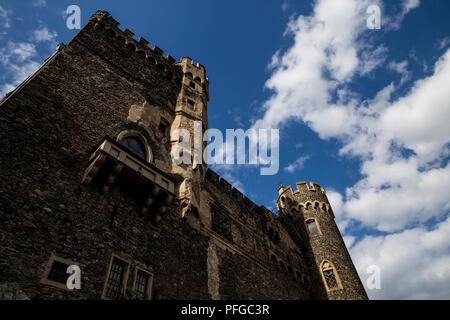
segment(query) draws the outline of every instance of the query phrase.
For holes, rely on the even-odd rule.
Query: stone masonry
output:
[[[208,128],[207,105],[210,96],[205,67],[186,57],[179,62],[142,38],[135,40],[132,31],[119,29],[119,24],[106,11],[98,11],[68,44],[60,46],[40,69],[0,101],[0,299],[125,299],[130,291],[133,298],[158,299],[368,299],[334,220],[333,212],[323,189],[315,184],[298,183],[295,191],[290,187],[279,187],[278,216],[262,206],[258,206],[204,164],[176,165],[171,157],[179,141],[172,138],[171,132],[182,127],[193,133],[195,121],[201,121],[204,131]],[[64,271],[67,265],[78,265],[81,271],[81,290],[69,290],[65,284]],[[315,220],[317,231],[311,225]]]

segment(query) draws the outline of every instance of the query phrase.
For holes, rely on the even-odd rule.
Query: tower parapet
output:
[[[292,215],[292,211],[296,211],[300,212],[302,209],[306,209],[310,207],[317,208],[317,207],[331,214],[334,219],[334,214],[329,202],[325,190],[318,184],[311,181],[309,185],[304,181],[296,182],[297,190],[294,191],[291,186],[279,188],[279,194],[277,202],[277,209],[279,210],[283,208],[290,209],[286,212]]]
[[[176,68],[176,60],[170,55],[163,56],[164,51],[162,49],[155,45],[151,49],[149,41],[142,37],[137,40],[134,39],[135,34],[128,29],[121,30],[119,27],[120,23],[113,18],[107,11],[98,11],[91,17],[90,22],[95,23],[94,28],[104,30],[108,35],[124,45],[132,51],[136,51],[138,55],[142,57],[143,61],[146,60],[146,63],[156,66],[167,74],[172,71],[169,69]],[[173,73],[172,77],[176,76]]]
[[[334,220],[334,214],[324,189],[318,184],[312,182],[308,185],[305,181],[296,183],[297,190],[293,190],[291,186],[286,187],[280,186],[278,191],[277,208],[284,224],[294,238],[299,234],[302,235],[304,247],[307,253],[309,268],[312,274],[313,288],[313,298],[328,299],[368,299],[365,291],[349,254],[337,225]]]

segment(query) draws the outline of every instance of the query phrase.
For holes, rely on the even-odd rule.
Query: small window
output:
[[[54,261],[50,271],[47,277],[47,281],[48,280],[56,282],[63,284],[66,284],[68,278],[70,274],[67,273],[67,269],[69,265],[58,261]]]
[[[116,139],[118,143],[119,143],[127,149],[136,156],[141,158],[149,162],[153,162],[153,154],[148,142],[144,135],[140,132],[135,130],[124,130],[118,134]],[[165,124],[167,129],[169,128],[167,121],[162,120],[163,124]]]
[[[194,82],[190,82],[190,87],[194,89],[196,88],[196,87]]]
[[[281,199],[285,208],[289,208],[289,206],[286,198],[283,196]]]
[[[152,274],[139,268],[136,268],[136,274],[135,279],[134,290],[138,293],[140,297],[139,298],[146,300],[150,300],[151,298],[151,292],[152,278],[153,280]]]
[[[120,259],[113,255],[110,265],[104,290],[104,294],[103,297],[107,299],[116,300],[120,298],[124,292],[126,284],[126,280],[128,276],[128,272],[129,264],[126,262]]]
[[[327,290],[339,289],[343,289],[341,284],[335,268],[333,264],[332,263],[328,261],[324,261],[322,264],[322,268],[321,269],[323,277]]]
[[[326,281],[328,288],[331,289],[336,288],[338,285],[336,279],[336,278],[332,269],[328,270],[323,271],[324,277]]]
[[[144,149],[145,150],[143,145],[139,139],[134,137],[126,137],[120,141],[121,144],[138,156],[144,159],[146,158]]]
[[[71,290],[67,288],[67,280],[70,275],[67,270],[70,265],[78,265],[78,263],[67,260],[56,256],[52,254],[48,262],[45,270],[40,282],[43,284],[50,285],[63,289]]]
[[[188,108],[194,110],[195,106],[195,102],[191,100],[190,101],[188,98],[187,103]]]
[[[319,234],[319,231],[316,220],[314,219],[310,219],[305,223],[307,224],[308,232],[312,235]]]

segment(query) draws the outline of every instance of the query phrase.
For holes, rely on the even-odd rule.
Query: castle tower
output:
[[[334,214],[323,188],[311,182],[309,187],[306,182],[298,182],[296,192],[291,186],[285,187],[280,185],[277,206],[281,219],[287,219],[302,236],[304,249],[309,266],[313,291],[313,298],[324,299],[367,299],[366,293],[337,226],[335,222]]]
[[[209,100],[209,83],[204,66],[198,63],[194,65],[192,59],[184,56],[178,64],[182,69],[182,80],[181,89],[178,96],[175,111],[175,117],[171,127],[171,132],[172,158],[177,158],[179,162],[172,162],[172,173],[181,176],[183,181],[180,185],[178,192],[183,208],[183,216],[190,210],[198,210],[200,203],[200,185],[203,180],[207,165],[203,158],[203,152],[206,146],[206,142],[203,142],[203,134],[208,128],[207,103]],[[188,136],[183,135],[178,129],[183,129],[187,130]]]

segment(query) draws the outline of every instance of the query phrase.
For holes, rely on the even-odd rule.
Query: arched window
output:
[[[125,147],[135,155],[151,163],[153,159],[153,154],[151,149],[147,141],[143,135],[139,131],[133,130],[125,130],[120,133],[117,137],[118,142]]]
[[[289,208],[288,202],[286,198],[287,197],[282,196],[281,199],[283,204],[285,208]]]
[[[133,137],[127,137],[120,140],[120,143],[135,154],[144,159],[146,158],[145,154],[145,150],[141,142],[137,138]]]
[[[316,219],[310,218],[311,219],[307,219],[306,222],[307,229],[310,235],[322,234],[321,233]]]
[[[328,261],[323,261],[321,264],[321,271],[323,280],[327,291],[333,290],[342,289],[342,285],[341,283],[338,275],[336,269],[332,263]]]

